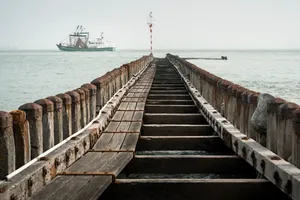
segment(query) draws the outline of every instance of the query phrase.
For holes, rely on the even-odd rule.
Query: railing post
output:
[[[62,115],[63,123],[62,121],[63,127],[63,139],[64,139],[72,135],[72,108],[71,110],[72,101],[70,96],[66,94],[57,94],[56,96],[62,99]]]
[[[97,87],[95,85],[91,84],[85,84],[81,86],[81,87],[87,88],[89,90],[90,98],[90,114],[89,121],[90,121],[96,117],[96,95]]]
[[[63,140],[63,115],[62,110],[63,106],[62,99],[61,99],[58,97],[54,96],[50,96],[50,97],[45,98],[49,100],[53,103],[54,107],[54,143],[55,145],[59,143]]]
[[[0,180],[8,174],[15,170],[15,148],[13,128],[13,121],[12,117],[9,113],[2,111],[0,111],[0,160]]]
[[[31,159],[32,159],[43,153],[43,133],[42,116],[42,112],[43,108],[39,105],[35,103],[27,103],[18,108],[20,109],[18,110],[22,110],[26,112],[26,117],[28,121],[29,125],[30,138],[31,148]]]
[[[31,147],[30,140],[29,125],[27,120],[26,119],[26,113],[20,110],[16,110],[9,113],[13,116],[13,128],[15,145],[16,159],[16,168],[18,168],[25,164],[31,160]]]
[[[43,110],[42,120],[43,124],[43,150],[44,152],[54,146],[54,106],[52,102],[46,99],[41,99],[34,102],[42,106]]]

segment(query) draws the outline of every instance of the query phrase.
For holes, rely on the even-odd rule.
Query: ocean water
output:
[[[99,52],[63,52],[56,50],[51,51],[0,51],[0,110],[9,111],[17,109],[23,104],[78,88],[83,84],[87,83],[111,70],[120,66],[125,63],[132,61],[148,54],[148,51],[131,51]],[[189,60],[189,61],[206,70],[214,74],[250,89],[271,94],[278,97],[300,104],[300,51],[192,51],[185,51],[173,50],[165,51],[162,50],[153,52],[156,57],[165,57],[166,53],[170,53],[184,57],[216,57],[227,56],[229,60]]]

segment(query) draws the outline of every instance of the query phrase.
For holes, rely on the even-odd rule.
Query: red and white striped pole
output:
[[[149,23],[148,23],[150,31],[150,49],[151,55],[153,51],[152,44],[152,25],[153,27],[152,20],[152,12],[150,12],[149,17]]]

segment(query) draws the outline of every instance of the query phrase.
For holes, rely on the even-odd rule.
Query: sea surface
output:
[[[132,61],[148,54],[148,51],[140,51],[118,50],[114,52],[63,52],[56,50],[34,51],[0,51],[0,110],[9,111],[17,109],[23,104],[78,88],[83,84],[87,83],[111,70],[120,66],[125,63]],[[173,50],[158,50],[154,52],[154,56],[159,57],[165,57],[166,53],[170,53],[184,57],[219,58],[222,56],[227,56],[228,60],[189,60],[189,61],[206,70],[216,75],[243,86],[250,89],[260,92],[269,93],[276,97],[280,97],[292,102],[300,104],[300,51],[252,51],[237,51]]]

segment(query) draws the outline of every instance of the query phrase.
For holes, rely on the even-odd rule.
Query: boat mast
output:
[[[150,31],[150,52],[152,56],[152,49],[153,51],[152,46],[152,25],[153,27],[152,18],[152,12],[150,12],[149,17],[149,22],[148,23]]]

